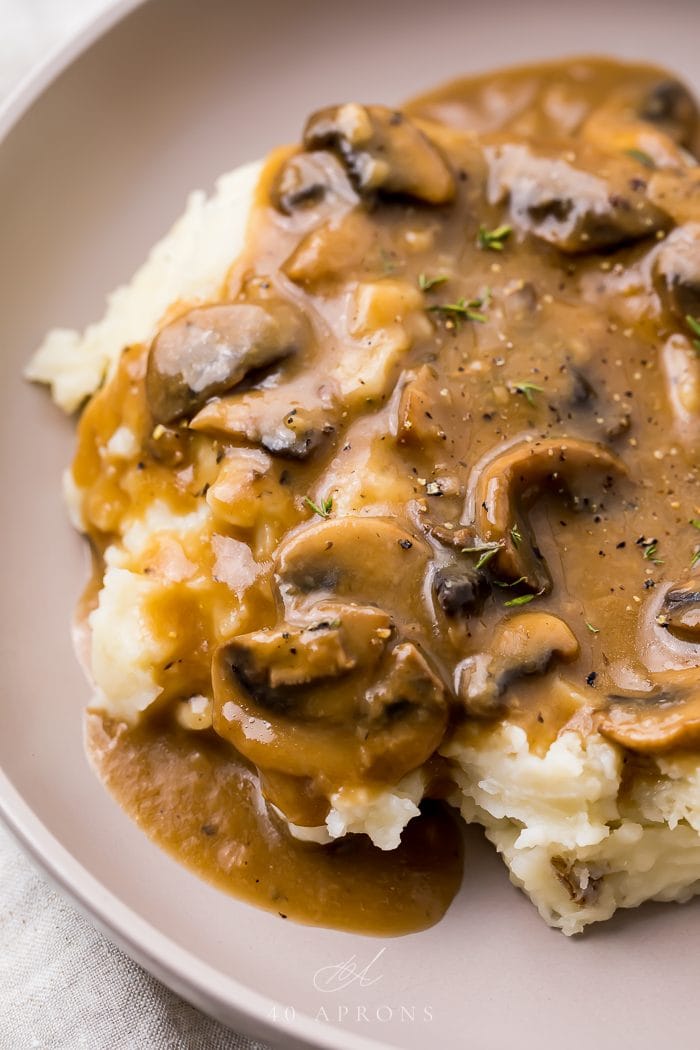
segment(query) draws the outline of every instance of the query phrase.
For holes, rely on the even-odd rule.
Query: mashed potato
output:
[[[526,735],[520,727],[504,724],[475,740],[475,746],[447,747],[446,752],[455,763],[455,778],[460,792],[453,799],[467,821],[481,824],[507,864],[513,882],[528,894],[544,919],[567,934],[578,933],[589,923],[609,918],[618,907],[634,907],[648,899],[684,901],[698,891],[700,876],[700,799],[697,764],[691,760],[671,763],[658,758],[622,792],[623,750],[594,733],[584,739],[576,732],[563,732],[541,758],[531,752]]]
[[[634,907],[646,899],[685,900],[700,889],[700,774],[694,761],[654,759],[624,782],[623,749],[594,733],[563,732],[542,755],[532,752],[524,730],[506,721],[444,748],[454,771],[455,790],[452,799],[466,821],[480,823],[508,866],[513,882],[529,895],[545,921],[571,935],[587,924],[610,917],[617,907]],[[242,244],[247,218],[261,166],[253,163],[222,177],[212,198],[193,193],[184,214],[129,283],[110,296],[104,317],[81,333],[61,329],[50,333],[27,369],[27,377],[50,385],[57,404],[71,412],[96,390],[127,344],[149,340],[174,301],[202,302],[216,293]],[[162,583],[133,571],[133,562],[150,542],[168,547],[170,562],[166,574],[195,589],[198,581],[187,576],[187,533],[206,527],[207,504],[199,517],[177,518],[163,506],[153,505],[144,519],[130,521],[121,538],[107,551],[104,584],[91,619],[93,672],[97,706],[120,719],[133,720],[159,696],[151,669],[168,655],[146,629],[142,607]],[[425,784],[422,772],[406,776],[392,792],[337,792],[324,828],[290,828],[299,837],[323,842],[350,833],[366,832],[380,849],[394,849],[406,824],[416,815]],[[114,432],[106,453],[115,459],[132,453],[133,435],[122,427]],[[78,525],[79,494],[69,476],[66,492]],[[337,501],[340,513],[352,495],[347,492]]]

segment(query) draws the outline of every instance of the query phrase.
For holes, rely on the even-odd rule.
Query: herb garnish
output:
[[[446,275],[438,275],[431,277],[424,273],[421,273],[418,278],[418,286],[421,291],[427,292],[447,282],[450,278]]]
[[[333,500],[332,496],[327,497],[322,499],[319,504],[316,503],[307,496],[304,497],[304,501],[311,509],[314,513],[325,519],[329,517],[333,507]]]
[[[514,546],[518,548],[523,538],[520,532],[517,523],[510,530],[510,535]]]
[[[600,629],[596,627],[589,622],[586,622],[586,626],[587,628],[591,633],[596,634],[600,632]]]
[[[539,595],[534,593],[529,593],[511,599],[504,603],[504,607],[522,606],[534,600]]]
[[[484,250],[503,251],[505,242],[512,232],[512,226],[508,225],[501,225],[490,232],[484,225],[480,225],[478,233],[477,240],[478,247]]]
[[[653,158],[649,154],[642,150],[635,148],[629,148],[624,151],[627,155],[636,160],[647,168],[652,169],[656,169],[656,164]]]
[[[544,393],[544,388],[536,384],[526,381],[519,381],[508,384],[512,392],[522,394],[531,406],[535,405],[533,393]]]
[[[526,581],[527,577],[522,575],[520,578],[512,582],[506,582],[495,580],[493,580],[493,583],[500,588],[512,588]]]
[[[692,569],[700,560],[700,548],[694,552],[694,553],[691,559],[690,566]]]
[[[648,560],[657,565],[663,564],[663,560],[657,558],[656,555],[658,547],[657,543],[653,540],[651,543],[644,545],[644,551],[643,556],[645,560]]]
[[[462,548],[462,553],[478,553],[480,556],[476,564],[475,568],[480,569],[492,559],[504,545],[502,541],[482,544],[478,546],[467,548]]]
[[[690,315],[686,315],[686,322],[693,333],[697,338],[693,339],[692,342],[694,349],[700,354],[700,320]]]
[[[454,303],[448,304],[438,304],[427,307],[430,312],[438,313],[454,323],[458,323],[465,320],[481,323],[486,323],[487,317],[482,311],[483,307],[487,306],[491,298],[490,291],[486,290],[483,296],[468,300],[462,297]]]

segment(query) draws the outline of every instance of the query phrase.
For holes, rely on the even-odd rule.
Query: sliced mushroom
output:
[[[258,445],[270,452],[287,458],[304,459],[311,455],[322,442],[333,434],[339,409],[332,392],[326,384],[308,376],[273,387],[257,389],[211,401],[201,409],[190,423],[192,429]]]
[[[297,777],[318,777],[330,784],[351,783],[369,779],[395,781],[425,761],[440,743],[448,716],[443,685],[412,642],[396,643],[390,617],[378,609],[327,603],[315,609],[321,620],[299,628],[287,624],[236,639],[216,652],[213,668],[215,731],[261,768]]]
[[[276,571],[286,593],[304,595],[327,591],[356,602],[374,602],[385,607],[396,602],[407,601],[419,591],[430,555],[430,549],[424,540],[389,518],[350,515],[313,523],[299,528],[279,548],[276,560]]]
[[[530,613],[524,612],[513,616],[501,622],[495,630],[489,652],[469,657],[460,665],[457,684],[458,695],[470,716],[487,718],[502,714],[504,695],[510,683],[523,676],[543,673],[555,658],[569,662],[579,654],[579,645],[571,629],[559,618],[548,613]]]
[[[156,336],[149,353],[146,380],[146,391],[151,412],[157,423],[168,424],[194,412],[212,396],[230,390],[251,371],[273,363],[299,350],[307,338],[306,327],[298,312],[283,303],[260,306],[245,302],[194,309],[166,327]]]
[[[325,202],[333,202],[352,207],[358,203],[358,197],[350,182],[344,169],[332,153],[320,150],[312,153],[302,152],[294,155],[284,164],[275,182],[272,192],[272,197],[279,209],[286,214],[291,214],[300,209],[315,207]]]
[[[321,619],[307,627],[294,628],[287,625],[271,630],[261,630],[235,639],[227,647],[228,655],[238,677],[264,705],[276,710],[285,710],[293,700],[288,689],[326,678],[336,678],[357,666],[358,658],[356,644],[367,640],[358,630],[367,628],[371,631],[390,627],[389,617],[370,610],[367,616],[355,616],[353,620],[353,633],[348,637],[347,625],[343,631],[339,620]]]
[[[649,236],[669,225],[667,216],[646,198],[646,183],[638,177],[638,163],[626,156],[614,157],[582,149],[575,162],[552,156],[537,155],[526,145],[509,143],[485,148],[490,167],[488,190],[490,202],[496,204],[509,199],[512,220],[522,229],[568,253],[586,252],[617,245]]]
[[[660,168],[674,169],[688,163],[688,155],[673,136],[669,134],[661,124],[657,125],[639,117],[635,111],[618,100],[592,113],[581,129],[581,138],[608,154],[624,154],[637,161],[641,168],[639,177],[643,182],[645,170]]]
[[[698,128],[698,111],[695,101],[687,88],[680,81],[672,79],[664,79],[655,84],[640,103],[639,112],[641,119],[657,125],[677,143],[684,146],[691,146]]]
[[[439,390],[444,386],[439,380],[434,370],[427,365],[423,365],[414,373],[409,373],[408,380],[402,389],[398,408],[397,431],[398,444],[416,446],[425,450],[436,444],[444,442],[447,436],[445,428],[440,421],[446,398],[440,396]]]
[[[660,360],[677,439],[688,449],[695,452],[700,434],[700,360],[689,339],[679,333],[674,333],[666,341],[662,348]]]
[[[620,459],[597,443],[576,439],[551,438],[538,441],[520,441],[473,471],[461,523],[475,527],[479,543],[497,547],[492,563],[498,573],[511,580],[518,579],[534,591],[550,587],[549,574],[538,553],[525,518],[528,507],[541,493],[545,486],[551,487],[556,494],[568,494],[571,483],[582,478],[588,478],[593,471],[611,476],[625,473],[625,467]]]
[[[404,194],[434,204],[444,204],[452,200],[455,192],[454,180],[447,164],[439,150],[419,128],[402,113],[379,105],[363,106],[354,102],[321,110],[311,116],[306,126],[303,139],[307,150],[332,149],[341,157],[357,189],[364,194],[379,191],[390,194]]]
[[[652,691],[637,695],[609,695],[607,708],[598,714],[598,728],[601,734],[632,751],[643,753],[662,752],[676,748],[697,747],[700,742],[700,673],[696,667],[649,676],[656,684]]]
[[[299,242],[281,268],[288,278],[298,284],[311,288],[336,280],[354,270],[362,269],[372,254],[378,256],[377,241],[378,232],[369,215],[362,211],[346,211],[338,215],[334,214],[320,225],[311,229]]]
[[[657,622],[675,636],[683,641],[700,642],[700,578],[692,577],[668,589],[665,595]]]
[[[472,566],[455,566],[444,566],[435,571],[432,583],[434,595],[438,605],[448,617],[464,616],[479,613],[490,590],[488,581],[484,574]]]
[[[673,230],[656,250],[653,268],[654,284],[664,304],[684,323],[688,315],[695,317],[700,316],[700,223],[689,223]]]
[[[366,693],[368,716],[364,727],[360,722],[360,735],[366,735],[360,750],[361,767],[373,776],[389,782],[418,767],[432,755],[442,740],[447,721],[447,705],[444,686],[416,645],[411,642],[401,642],[391,651],[385,663],[385,673]]]

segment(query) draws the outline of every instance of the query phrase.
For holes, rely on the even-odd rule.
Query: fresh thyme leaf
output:
[[[690,315],[686,315],[686,322],[696,337],[700,337],[700,319],[694,317]],[[696,352],[700,353],[700,338],[696,338],[692,340],[693,346]]]
[[[589,631],[594,634],[595,634],[599,633],[600,629],[596,627],[589,622],[586,622],[586,626]]]
[[[307,496],[304,499],[305,503],[310,507],[313,512],[323,518],[329,518],[333,505],[333,500],[332,496],[327,497],[322,499],[319,504],[316,503]]]
[[[478,247],[484,250],[502,251],[504,247],[504,243],[513,231],[511,225],[502,225],[490,231],[483,225],[481,225],[478,232],[477,241]]]
[[[694,552],[694,553],[691,559],[690,565],[692,569],[700,560],[700,548]]]
[[[633,159],[637,160],[641,164],[650,169],[655,169],[656,165],[654,159],[649,154],[642,150],[635,148],[630,148],[625,150],[625,153]]]
[[[643,556],[645,560],[648,560],[657,565],[663,564],[663,560],[656,558],[657,548],[657,543],[654,542],[645,546]]]
[[[499,548],[495,547],[482,553],[476,564],[475,568],[478,570],[488,563],[496,554]]]
[[[500,588],[512,588],[519,585],[526,580],[526,576],[521,576],[520,578],[512,582],[506,582],[495,580],[493,580],[493,583]]]
[[[523,538],[520,532],[517,523],[510,529],[510,535],[513,543],[516,548],[519,546]]]
[[[487,289],[483,296],[469,300],[462,297],[454,303],[432,305],[427,309],[431,312],[437,313],[457,323],[466,320],[484,324],[488,319],[481,309],[489,304],[491,296],[490,290]]]
[[[418,278],[418,286],[421,291],[426,292],[431,290],[447,282],[450,278],[446,275],[438,275],[431,277],[424,273],[421,273]]]
[[[534,600],[539,595],[532,593],[522,595],[511,599],[505,602],[504,607],[522,606]]]
[[[522,394],[531,406],[535,405],[533,393],[544,393],[544,388],[536,384],[526,381],[518,381],[509,385],[512,392]]]
[[[700,519],[691,519],[689,522],[690,525],[699,530],[700,530]]]
[[[503,546],[502,541],[484,544],[469,548],[462,548],[462,553],[478,553],[480,556],[476,564],[475,568],[480,569],[494,557]]]

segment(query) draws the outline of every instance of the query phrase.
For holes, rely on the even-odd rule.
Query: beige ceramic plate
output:
[[[319,105],[354,97],[395,102],[445,77],[510,61],[584,51],[602,51],[662,61],[699,86],[700,5],[693,0],[586,0],[573,6],[559,0],[345,0],[154,0],[142,6],[133,0],[117,6],[124,18],[106,32],[110,16],[83,38],[84,52],[76,45],[35,78],[0,120],[0,273],[0,665],[0,804],[11,827],[58,884],[128,951],[171,986],[222,1020],[285,1046],[359,1047],[363,1046],[511,1048],[565,1047],[570,1050],[696,1046],[700,905],[646,907],[572,942],[547,929],[476,834],[470,834],[464,888],[443,922],[433,930],[391,942],[295,926],[224,896],[185,871],[148,841],[108,798],[88,769],[81,743],[81,710],[89,694],[71,651],[69,620],[86,571],[86,551],[65,520],[58,477],[72,450],[72,426],[51,406],[45,393],[22,384],[20,370],[47,326],[80,325],[99,314],[105,292],[127,276],[181,209],[188,188],[211,185],[215,175],[297,135],[307,112]]]

